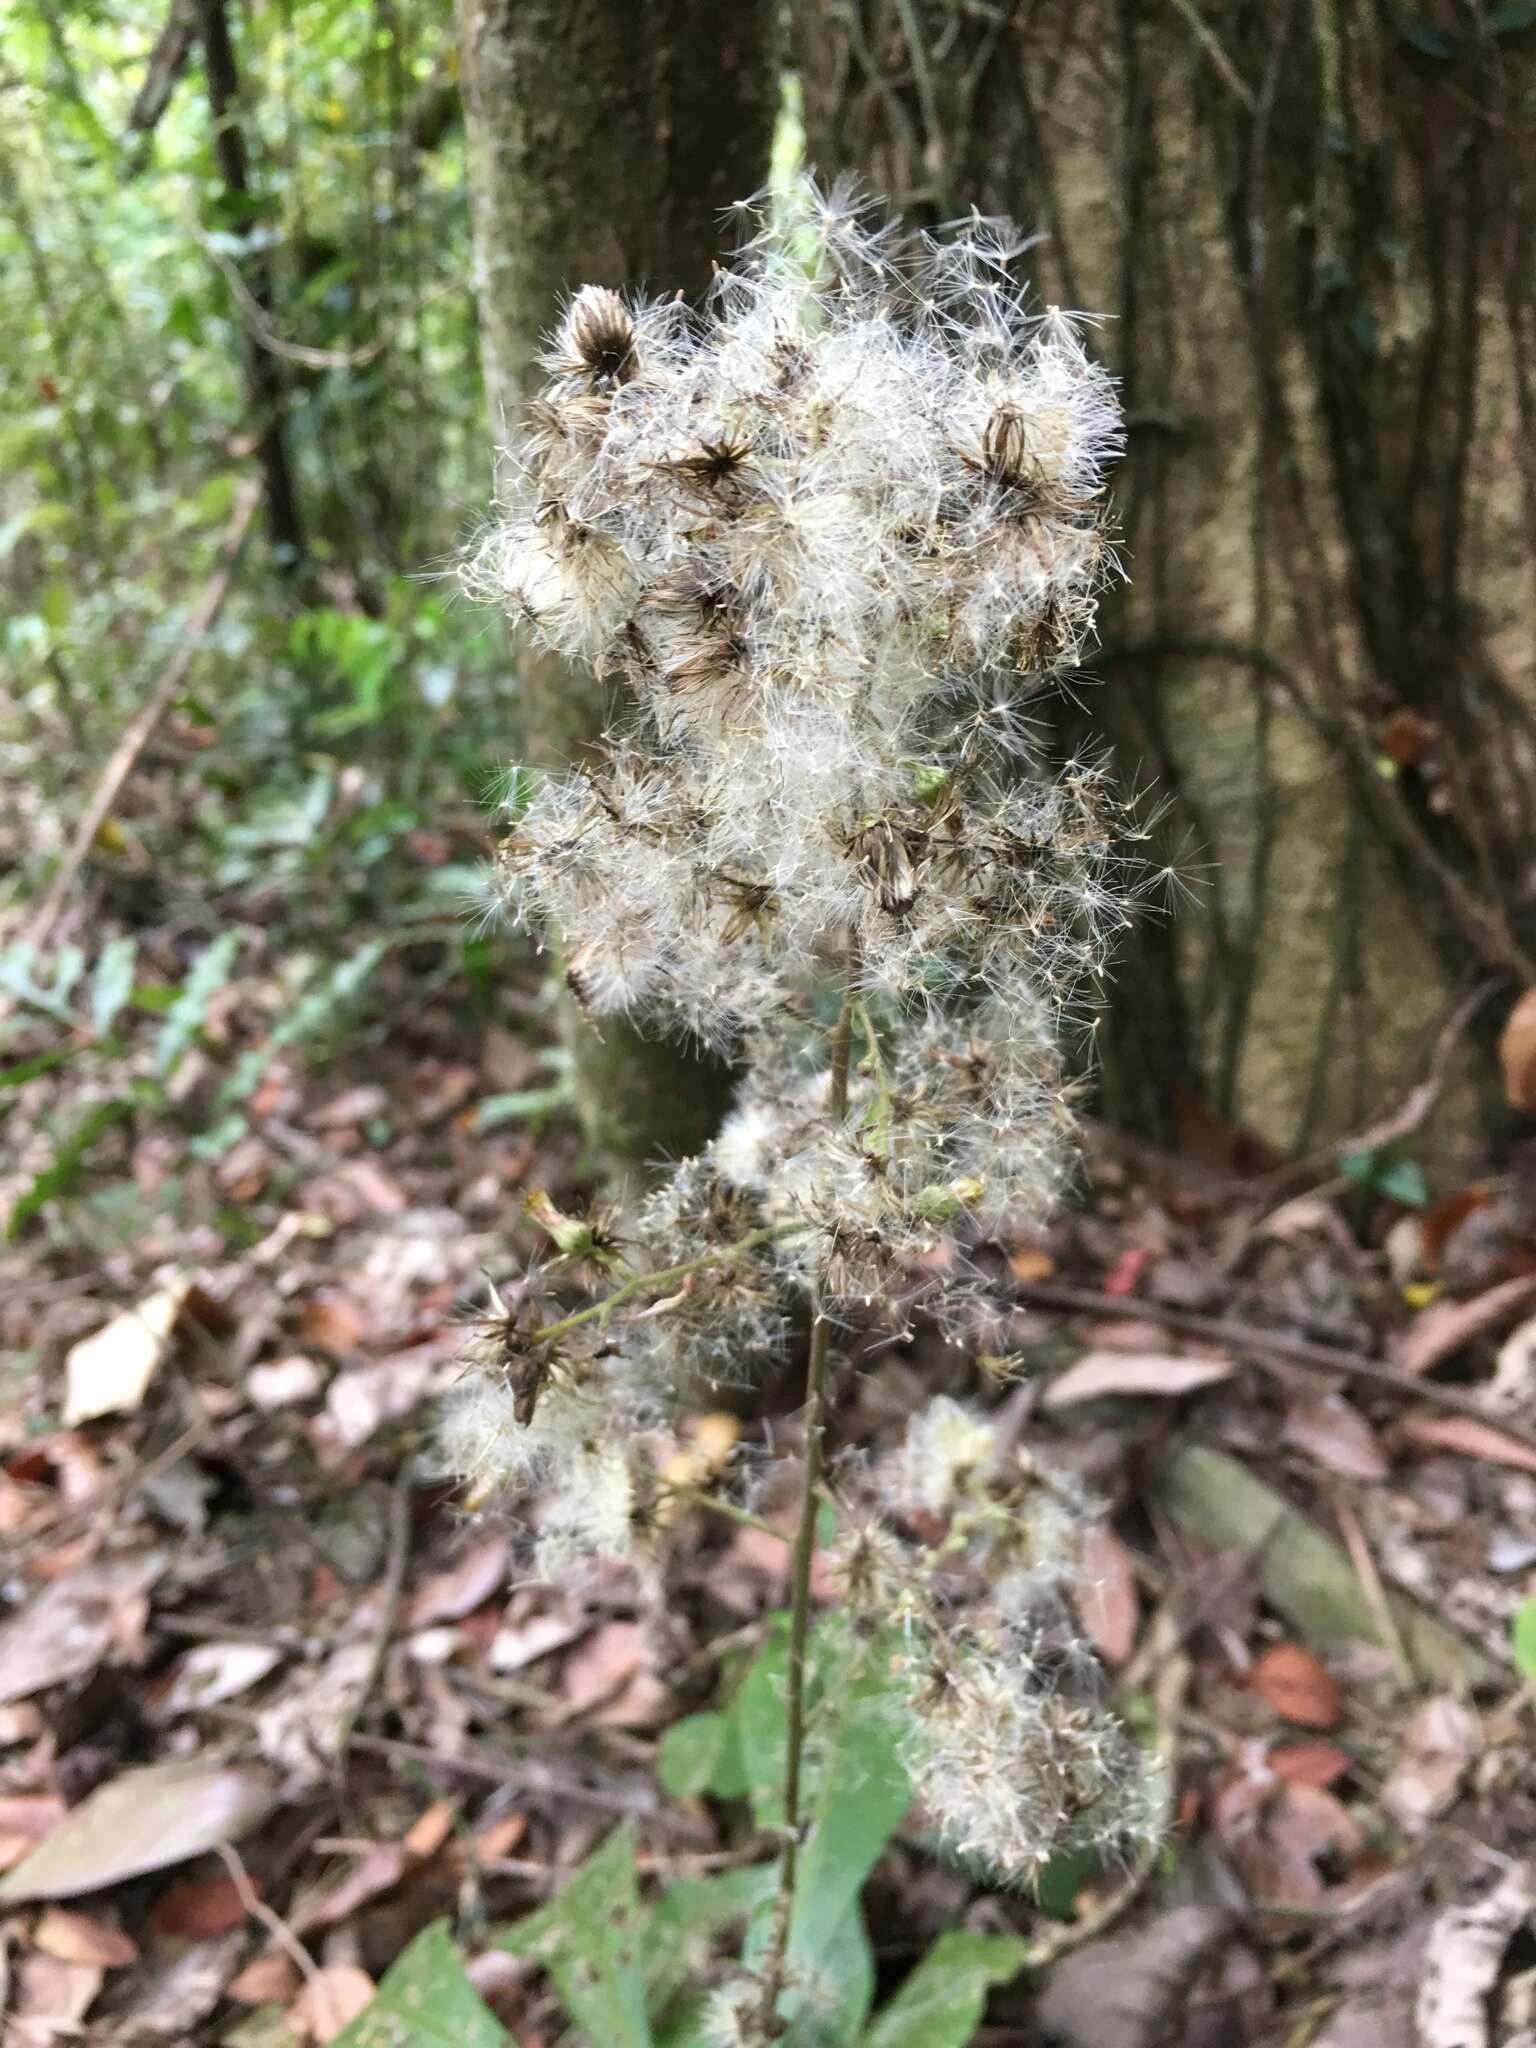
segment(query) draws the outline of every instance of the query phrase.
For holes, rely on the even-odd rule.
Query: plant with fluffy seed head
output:
[[[1122,439],[1114,393],[1066,315],[1031,309],[1012,271],[1019,246],[1008,227],[980,220],[902,245],[847,196],[804,191],[793,221],[747,208],[748,236],[700,310],[583,287],[541,359],[548,378],[512,451],[513,488],[469,565],[470,586],[502,603],[549,647],[621,680],[623,711],[596,757],[564,774],[512,781],[496,886],[509,910],[558,942],[578,1001],[734,1052],[744,1070],[735,1108],[705,1154],[674,1167],[604,1254],[611,1291],[591,1306],[559,1310],[588,1250],[573,1236],[495,1324],[445,1426],[449,1459],[485,1487],[542,1478],[551,1491],[542,1561],[569,1567],[591,1552],[647,1558],[658,1485],[652,1439],[690,1390],[742,1376],[784,1344],[796,1296],[811,1308],[805,1493],[794,1558],[784,1901],[762,1974],[764,2017],[775,2010],[796,1861],[806,1613],[832,1321],[868,1309],[900,1320],[918,1299],[962,1329],[985,1284],[979,1239],[1052,1208],[1070,1163],[1073,1115],[1060,1047],[1083,1022],[1142,875],[1132,848],[1147,831],[1091,758],[1046,775],[1037,761],[1029,698],[1089,643],[1098,592],[1117,566],[1106,536],[1104,474]],[[1062,1806],[1090,1812],[1127,1762],[1098,1719],[1079,1723],[1023,1666],[1023,1623],[1002,1616],[980,1634],[924,1628],[952,1674],[919,1774],[938,1818],[963,1847],[1021,1866],[1037,1861]],[[985,1421],[935,1403],[910,1439],[899,1484],[913,1506],[946,1513],[962,1494],[998,1569],[1024,1570],[971,1486],[991,1440]],[[967,1820],[956,1792],[970,1770],[1008,1821],[988,1830]],[[847,1583],[890,1585],[891,1544],[869,1535]]]

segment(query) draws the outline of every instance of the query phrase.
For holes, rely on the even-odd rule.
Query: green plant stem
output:
[[[804,1473],[791,1567],[790,1633],[786,1677],[786,1751],[784,1790],[784,1849],[772,1926],[763,1972],[759,2020],[764,2033],[772,2034],[783,1981],[795,1899],[802,1820],[802,1765],[806,1720],[805,1699],[811,1580],[824,1461],[824,1440],[831,1325],[820,1297],[813,1302],[813,1320],[807,1368]],[[859,1005],[856,990],[858,959],[850,941],[840,1013],[831,1040],[830,1118],[839,1124],[847,1114],[853,1025]]]
[[[635,1275],[596,1302],[530,1334],[523,1340],[530,1346],[554,1342],[587,1322],[606,1319],[614,1310],[646,1293],[655,1293],[697,1272],[727,1261],[758,1246],[787,1239],[811,1227],[807,1224],[791,1224],[753,1231],[727,1246],[718,1247],[680,1264]]]

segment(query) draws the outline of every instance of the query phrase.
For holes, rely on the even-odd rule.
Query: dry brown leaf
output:
[[[320,1291],[305,1303],[302,1311],[301,1324],[305,1342],[340,1357],[358,1348],[370,1334],[370,1321],[358,1303],[339,1290],[327,1288]]]
[[[74,1345],[67,1354],[64,1422],[71,1427],[108,1414],[132,1412],[140,1406],[155,1371],[167,1354],[193,1283],[189,1275],[144,1295],[136,1304],[112,1318],[104,1327]]]
[[[1100,1522],[1086,1531],[1079,1552],[1078,1569],[1073,1586],[1073,1602],[1084,1635],[1110,1665],[1118,1666],[1127,1660],[1135,1646],[1139,1613],[1133,1557],[1109,1524]]]
[[[445,1797],[435,1801],[424,1810],[405,1835],[403,1845],[408,1855],[417,1860],[424,1860],[437,1854],[452,1832],[459,1804],[455,1799]]]
[[[229,1997],[245,2005],[285,2004],[295,1996],[300,1987],[300,1977],[295,1963],[279,1949],[255,1959],[237,1974],[225,1988]]]
[[[1043,1407],[1053,1409],[1108,1396],[1142,1396],[1177,1397],[1230,1378],[1236,1368],[1229,1358],[1150,1353],[1132,1354],[1097,1349],[1087,1353],[1053,1381],[1043,1397]]]
[[[1536,988],[1526,990],[1512,1008],[1500,1037],[1499,1054],[1507,1100],[1515,1109],[1528,1110],[1536,1106]]]
[[[1337,1392],[1299,1396],[1287,1406],[1284,1437],[1324,1468],[1350,1477],[1376,1482],[1388,1476],[1391,1464],[1374,1431],[1351,1402]]]
[[[15,1970],[11,1996],[6,2013],[5,2048],[50,2048],[53,2043],[79,2040],[80,2027],[101,1988],[105,1972],[98,1966],[67,1963],[35,1950],[22,1957]]]
[[[249,1913],[240,1889],[228,1875],[219,1875],[201,1879],[191,1879],[172,1885],[157,1898],[151,1913],[152,1925],[161,1933],[208,1940],[227,1933],[243,1925]],[[250,1886],[259,1898],[262,1887],[253,1878]]]
[[[1380,1801],[1407,1832],[1422,1833],[1452,1802],[1481,1745],[1478,1719],[1465,1704],[1450,1695],[1429,1698],[1412,1717],[1406,1730],[1404,1750],[1381,1788]]]
[[[1279,1643],[1260,1655],[1249,1674],[1249,1685],[1278,1715],[1298,1725],[1327,1731],[1338,1725],[1342,1715],[1342,1700],[1337,1682],[1313,1653],[1297,1643]]]
[[[560,1688],[568,1714],[573,1717],[590,1711],[619,1693],[636,1674],[650,1666],[650,1649],[645,1631],[633,1622],[612,1621],[595,1630],[566,1661]]]
[[[473,1546],[450,1568],[423,1579],[410,1601],[403,1624],[407,1630],[420,1629],[442,1621],[456,1621],[488,1600],[504,1580],[509,1562],[509,1546],[504,1538],[494,1537]]]
[[[137,1961],[139,1952],[135,1943],[123,1932],[84,1912],[50,1905],[41,1912],[30,1933],[33,1947],[65,1963],[85,1965],[104,1970],[128,1967]]]
[[[308,1981],[287,2013],[290,2026],[301,2040],[323,2045],[335,2039],[372,2000],[375,1985],[365,1972],[355,1966],[338,1964],[323,1967]]]
[[[1536,1450],[1492,1425],[1466,1416],[1418,1411],[1403,1416],[1398,1427],[1402,1437],[1423,1448],[1449,1451],[1483,1461],[1536,1474]]]
[[[385,1089],[377,1084],[364,1083],[350,1088],[310,1112],[303,1121],[313,1130],[328,1130],[361,1125],[386,1112],[389,1106],[389,1099]]]
[[[1328,1743],[1296,1743],[1271,1749],[1264,1760],[1275,1777],[1288,1784],[1304,1784],[1327,1790],[1353,1768],[1353,1759],[1344,1751]]]
[[[161,1552],[150,1552],[75,1571],[45,1587],[25,1606],[0,1624],[0,1702],[10,1702],[82,1674],[132,1648],[130,1625],[148,1589],[166,1566]]]
[[[152,1707],[157,1718],[164,1719],[216,1705],[240,1695],[264,1679],[282,1660],[282,1653],[276,1646],[245,1642],[211,1642],[195,1645],[181,1660],[165,1690],[156,1697]]]
[[[254,1765],[226,1766],[196,1758],[125,1771],[75,1806],[22,1864],[0,1879],[0,1902],[70,1897],[177,1863],[242,1835],[270,1810],[275,1790],[269,1775]]]
[[[1408,1377],[1419,1377],[1497,1326],[1500,1321],[1536,1296],[1536,1274],[1523,1274],[1494,1286],[1469,1299],[1437,1301],[1421,1311],[1391,1346],[1391,1361],[1396,1370]]]

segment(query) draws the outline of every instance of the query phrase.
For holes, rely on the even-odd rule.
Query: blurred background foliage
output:
[[[461,915],[483,844],[478,810],[489,768],[506,754],[507,655],[497,620],[462,605],[445,573],[489,482],[451,17],[420,1],[287,0],[241,12],[152,0],[19,0],[0,23],[0,350],[7,365],[0,421],[0,850],[7,945],[0,952],[0,1087],[23,1091],[38,1069],[72,1063],[78,1083],[10,1186],[13,1234],[72,1173],[79,1154],[175,1078],[234,976],[264,980],[264,1057],[295,1041],[324,1045],[343,1019],[367,1018],[381,958],[400,958],[419,997],[449,983],[458,1000],[483,998],[488,947]],[[240,550],[227,601],[90,850],[97,916],[30,944],[28,911],[59,864],[97,776],[182,638],[253,464],[263,479],[265,536]],[[203,1140],[232,1141],[258,1074],[236,1035],[200,1110]],[[202,56],[209,28],[224,31],[225,79]]]

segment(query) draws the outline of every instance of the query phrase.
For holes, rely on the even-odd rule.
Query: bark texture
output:
[[[721,210],[765,182],[779,91],[772,0],[645,0],[457,0],[461,73],[470,152],[483,354],[492,434],[499,446],[563,291],[585,282],[695,293],[707,282],[719,238]],[[715,1064],[608,1023],[601,1036],[574,1017],[568,1022],[587,1130],[611,1154],[640,1160],[685,1149],[709,1130],[723,1098],[725,1073]],[[544,767],[568,762],[596,738],[606,719],[603,683],[522,647],[517,668],[523,742],[528,759]]]
[[[1528,9],[1426,1],[1412,13],[1367,0],[1005,0],[968,9],[931,0],[802,0],[795,25],[810,161],[824,172],[849,166],[919,219],[945,218],[972,204],[1009,213],[1042,238],[1022,260],[1046,300],[1109,314],[1100,344],[1122,378],[1131,448],[1117,485],[1132,584],[1105,604],[1086,718],[1113,735],[1128,769],[1170,793],[1209,873],[1202,905],[1139,939],[1107,1032],[1110,1106],[1166,1135],[1181,1104],[1201,1103],[1290,1149],[1358,1128],[1416,1080],[1451,991],[1491,972],[1515,986],[1533,979],[1531,836],[1536,810],[1536,208],[1536,16]]]

